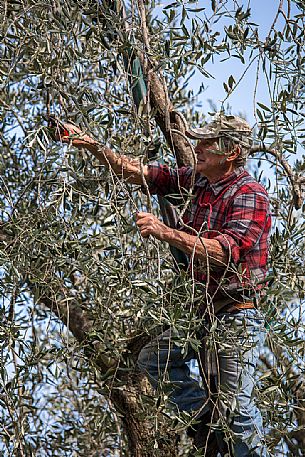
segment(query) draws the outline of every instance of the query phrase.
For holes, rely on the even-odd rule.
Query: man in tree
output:
[[[61,140],[90,151],[103,163],[130,183],[139,184],[147,183],[150,192],[170,198],[178,196],[184,200],[185,210],[177,228],[168,227],[152,214],[143,212],[137,213],[137,224],[143,239],[151,236],[179,249],[189,256],[189,272],[202,290],[199,313],[202,317],[202,353],[206,354],[205,345],[212,326],[220,337],[216,343],[217,360],[212,364],[205,358],[201,356],[203,387],[191,377],[187,362],[198,356],[193,349],[182,355],[179,347],[172,341],[173,334],[171,329],[160,335],[141,350],[138,363],[141,370],[146,373],[155,389],[162,378],[165,383],[169,381],[171,399],[180,411],[195,412],[197,421],[196,448],[204,447],[202,432],[207,421],[217,421],[219,425],[216,435],[218,447],[224,456],[228,443],[233,456],[266,456],[267,452],[262,442],[262,419],[252,397],[255,367],[265,335],[263,321],[256,306],[260,289],[265,277],[268,251],[268,237],[271,223],[268,196],[265,189],[243,168],[251,145],[251,127],[239,117],[219,114],[206,126],[186,132],[190,138],[199,140],[195,150],[197,161],[194,169],[187,167],[176,169],[156,162],[142,166],[139,162],[113,152],[108,148],[102,146],[71,124],[64,124],[67,132],[61,135]],[[209,372],[214,384],[217,395],[214,401],[208,396]]]

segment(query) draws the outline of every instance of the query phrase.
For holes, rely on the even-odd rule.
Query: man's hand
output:
[[[193,256],[197,259],[204,262],[209,258],[209,262],[219,267],[223,268],[227,266],[229,261],[228,255],[218,240],[214,239],[209,239],[189,234],[179,230],[168,227],[152,214],[144,212],[137,213],[137,218],[136,222],[143,238],[147,238],[151,235],[156,238],[169,244],[181,250],[190,256]]]
[[[70,144],[80,149],[82,148],[86,149],[91,153],[104,165],[110,168],[119,176],[121,176],[132,184],[143,185],[143,174],[145,179],[148,179],[148,168],[146,164],[141,167],[139,160],[130,158],[112,151],[112,150],[105,146],[103,146],[97,141],[89,135],[84,132],[78,127],[72,123],[65,123],[61,121],[54,116],[49,116],[48,123],[48,127],[52,130],[53,138],[54,139],[63,143]]]
[[[143,238],[148,238],[150,235],[162,241],[164,240],[166,234],[170,229],[156,217],[153,214],[144,212],[138,212],[136,218],[137,216],[136,222],[141,234]]]
[[[56,138],[64,143],[68,143],[72,142],[72,145],[78,148],[87,148],[91,146],[96,144],[95,140],[85,133],[81,131],[81,129],[73,124],[69,123],[61,123],[60,128],[56,129]]]

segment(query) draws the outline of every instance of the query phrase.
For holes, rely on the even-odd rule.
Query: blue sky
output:
[[[199,108],[204,114],[212,111],[209,99],[216,105],[218,111],[221,107],[222,102],[227,95],[222,83],[227,82],[231,74],[237,83],[240,79],[249,64],[249,53],[245,53],[245,65],[240,60],[231,56],[226,60],[227,54],[223,52],[220,56],[216,56],[205,65],[205,69],[214,77],[208,78],[197,71],[190,81],[189,85],[196,93],[202,84],[206,89],[198,96]],[[258,59],[256,59],[243,77],[241,81],[229,96],[224,104],[225,109],[230,105],[232,114],[240,114],[247,119],[251,126],[254,126],[259,119],[255,117],[258,102],[270,107],[271,103],[268,87],[268,83],[273,87],[274,81],[274,74],[271,76],[272,80],[262,72],[260,63],[260,70],[257,78],[257,65]],[[281,0],[251,0],[247,1],[231,0],[217,0],[216,4],[228,10],[236,9],[238,5],[243,7],[244,12],[249,5],[251,9],[250,22],[255,23],[254,28],[258,28],[259,41],[264,43],[275,20]],[[205,8],[204,11],[193,13],[199,18],[212,17],[211,0],[200,0],[196,3],[183,2],[177,1],[176,5],[179,4],[179,11],[181,12],[180,5],[184,4],[186,8]],[[267,162],[262,162],[263,178],[275,182],[275,169]],[[219,43],[223,34],[223,26],[235,21],[221,17],[220,21],[210,25],[212,30],[220,32]],[[285,156],[292,166],[296,159],[301,159],[304,149],[299,147],[296,155]],[[275,27],[276,30],[281,30],[284,25],[284,18],[279,14]],[[293,1],[291,2],[291,16],[301,13]],[[163,0],[160,4],[160,9],[174,2],[174,0]],[[250,161],[250,166],[256,164],[259,157],[257,156]],[[287,12],[287,0],[283,0],[283,9]],[[265,144],[270,144],[273,140],[272,136]],[[255,50],[255,55],[259,52]],[[254,94],[256,90],[255,100]]]
[[[210,62],[206,69],[212,73],[215,79],[205,79],[204,82],[207,88],[200,98],[202,102],[204,111],[209,107],[207,100],[211,99],[220,106],[220,102],[226,95],[223,85],[223,82],[227,81],[231,73],[237,82],[244,72],[247,65],[243,65],[238,59],[231,58],[223,62],[219,62],[223,57],[216,58],[214,63]],[[227,101],[232,107],[232,113],[243,112],[251,123],[255,122],[253,111],[253,94],[255,86],[256,74],[256,63],[255,61],[240,84]],[[276,14],[278,5],[278,1],[270,0],[252,0],[251,5],[251,18],[255,23],[259,25],[259,32],[261,40],[266,37]],[[263,103],[269,104],[269,97],[266,82],[264,78],[259,78],[257,100]],[[203,78],[200,74],[193,81],[194,86],[203,82]]]
[[[230,75],[234,76],[235,81],[239,80],[246,68],[248,63],[244,65],[237,58],[232,58],[221,62],[224,56],[214,58],[214,62],[209,61],[206,68],[216,79],[206,78],[198,72],[192,80],[192,86],[196,89],[203,83],[206,89],[200,96],[199,100],[202,104],[202,108],[204,112],[210,111],[208,100],[211,99],[220,107],[222,101],[226,95],[223,85],[228,79]],[[227,101],[232,106],[232,113],[236,113],[240,112],[246,115],[247,119],[251,124],[255,124],[253,97],[255,86],[257,61],[255,61],[247,72],[246,75],[236,89],[230,96]],[[251,10],[251,22],[256,23],[259,27],[259,35],[261,42],[265,39],[275,18],[279,3],[279,0],[253,0],[250,2]],[[268,93],[266,78],[260,75],[258,83],[256,100],[270,106],[270,99]],[[204,0],[199,2],[198,6],[206,6],[210,4],[208,0]],[[237,2],[245,8],[249,2]],[[280,16],[277,24],[282,25],[283,21]],[[297,13],[297,8],[293,7],[292,12]]]
[[[198,71],[190,81],[190,85],[196,93],[202,83],[206,89],[198,96],[198,101],[200,105],[199,109],[205,114],[212,111],[209,100],[212,100],[219,110],[226,95],[223,83],[227,81],[232,74],[236,82],[241,78],[249,63],[249,55],[245,55],[247,61],[243,65],[240,60],[232,57],[226,60],[223,59],[228,56],[224,53],[219,56],[215,56],[213,61],[208,61],[205,68],[215,78],[207,78]],[[258,59],[256,59],[243,77],[241,81],[233,92],[227,99],[224,106],[230,105],[232,114],[240,114],[247,119],[251,126],[255,125],[258,118],[254,116],[258,102],[270,107],[271,103],[268,88],[268,82],[273,86],[274,80],[267,80],[266,75],[262,72],[260,64],[259,76],[257,79],[257,65]],[[250,1],[239,1],[234,3],[243,6],[244,11],[250,4],[251,12],[250,21],[258,25],[259,39],[263,43],[268,35],[277,13],[280,2],[280,0],[252,0]],[[193,8],[204,7],[204,12],[195,13],[199,16],[205,14],[209,17],[211,14],[211,4],[210,0],[200,0],[198,3],[186,5]],[[230,21],[222,17],[220,21],[211,28],[217,27],[222,35],[224,24],[229,25]],[[301,159],[304,149],[300,147],[296,155],[292,155],[288,159],[292,166],[296,158]],[[284,24],[283,16],[279,15],[275,28],[280,30]],[[301,12],[292,1],[291,6],[291,16]],[[218,0],[218,5],[223,4],[230,8],[234,2],[233,0],[227,2]],[[287,0],[284,0],[283,5],[284,10],[287,11]],[[166,5],[162,2],[162,8]],[[167,0],[166,4],[171,3]],[[255,101],[254,94],[256,90]]]
[[[202,84],[206,89],[198,96],[199,108],[204,114],[213,111],[208,100],[212,100],[219,111],[223,101],[227,96],[223,84],[227,82],[231,74],[236,82],[243,78],[224,103],[224,107],[230,106],[232,114],[242,114],[253,127],[259,119],[255,115],[258,102],[270,107],[271,103],[268,87],[269,82],[272,91],[274,80],[274,72],[271,80],[262,71],[262,61],[257,78],[257,66],[259,59],[255,59],[251,66],[247,69],[250,59],[248,50],[245,54],[245,64],[235,57],[229,57],[226,52],[214,56],[213,61],[209,60],[204,68],[214,77],[208,78],[197,71],[190,81],[190,86],[196,93]],[[216,4],[220,7],[220,12],[227,11],[228,14],[239,5],[245,11],[249,5],[251,11],[250,22],[254,23],[253,28],[258,28],[259,40],[263,43],[268,35],[278,11],[280,0],[251,0],[247,1],[225,0],[217,0]],[[213,17],[211,27],[213,31],[219,31],[218,44],[224,35],[223,30],[224,25],[232,24],[234,20],[222,16],[218,23],[212,11],[210,0],[200,0],[196,3],[182,2],[173,3],[174,0],[166,0],[161,2],[158,8],[162,9],[171,4],[173,9],[179,3],[179,13],[181,13],[181,7],[183,3],[188,11],[197,8],[204,8],[204,11],[189,13],[190,17],[195,17],[203,19]],[[280,13],[275,26],[275,30],[281,30],[286,22]],[[301,12],[294,2],[291,2],[291,17]],[[287,0],[283,0],[283,10],[287,13]],[[299,150],[297,156],[301,156],[303,151]],[[258,55],[257,48],[252,55]],[[295,161],[295,156],[291,158],[291,162]],[[242,76],[247,68],[246,75]],[[190,20],[186,22],[190,24]]]

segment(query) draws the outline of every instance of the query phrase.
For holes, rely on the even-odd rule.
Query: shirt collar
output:
[[[209,185],[215,195],[216,196],[227,187],[240,176],[244,173],[245,170],[243,166],[236,168],[231,174],[223,178],[222,178],[215,182],[211,183],[210,184],[206,177],[200,176],[199,177],[197,181],[196,179],[196,185],[202,187]]]

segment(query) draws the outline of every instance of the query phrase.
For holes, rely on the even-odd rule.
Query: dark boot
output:
[[[218,457],[218,447],[215,432],[211,430],[208,426],[204,425],[198,428],[198,430],[194,439],[194,446],[196,450],[201,450],[201,456],[214,457]]]
[[[194,439],[194,447],[190,457],[195,456],[197,457],[202,456],[213,457],[217,457],[218,453],[218,448],[216,439],[215,432],[207,425],[211,420],[210,414],[207,414],[202,417],[198,423],[188,428],[187,432],[188,436]]]

